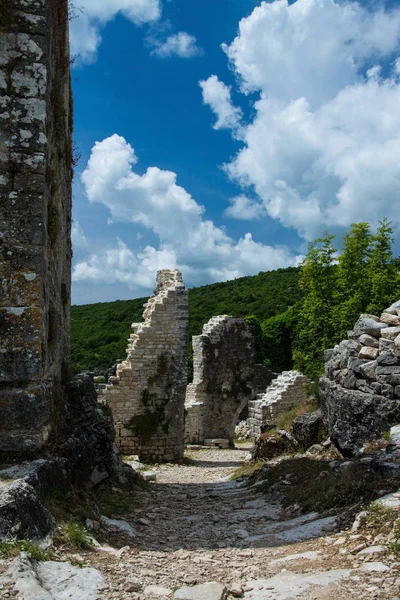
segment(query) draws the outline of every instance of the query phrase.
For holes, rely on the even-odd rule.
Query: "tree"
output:
[[[296,335],[294,342],[294,350],[293,355],[295,366],[312,379],[316,379],[322,371],[324,350],[330,347],[334,336],[333,319],[333,313],[336,279],[336,266],[333,261],[336,251],[332,243],[335,236],[325,234],[309,245],[309,249],[305,259],[302,264],[299,284],[305,293],[303,304],[300,312]]]
[[[345,337],[347,332],[353,325],[361,313],[365,312],[369,300],[371,284],[371,280],[369,272],[369,259],[371,252],[371,245],[373,238],[368,222],[352,223],[350,231],[344,237],[342,254],[338,257],[338,265],[336,275],[335,306],[333,312],[333,320],[335,341],[339,341]]]
[[[263,334],[260,323],[257,317],[253,315],[245,317],[246,324],[248,324],[254,339],[255,355],[255,359],[256,363],[261,364],[264,359],[264,345]]]
[[[396,260],[393,256],[392,247],[394,241],[393,232],[390,221],[385,218],[384,220],[379,222],[379,226],[376,234],[373,238],[372,248],[368,263],[369,276],[371,280],[371,286],[367,311],[373,314],[379,314],[386,307],[396,300],[398,300],[398,296],[400,289],[400,280]]]
[[[299,317],[299,312],[301,304],[299,303],[290,308],[285,312],[269,318],[263,321],[261,326],[262,328],[264,346],[264,364],[269,367],[272,371],[281,372],[285,370],[289,370],[293,368],[292,348],[294,335]]]

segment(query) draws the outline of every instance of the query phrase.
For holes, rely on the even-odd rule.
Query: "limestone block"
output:
[[[400,319],[398,315],[394,315],[387,312],[384,312],[380,317],[381,322],[385,323],[390,326],[399,326],[400,324]]]
[[[365,346],[359,351],[358,357],[361,359],[375,360],[378,356],[379,354],[379,349],[375,347]]]
[[[359,339],[360,342],[365,346],[369,346],[374,348],[378,348],[379,346],[379,341],[374,337],[368,334],[362,334]]]

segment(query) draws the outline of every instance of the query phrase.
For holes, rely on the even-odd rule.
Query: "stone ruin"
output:
[[[266,428],[274,422],[279,415],[301,404],[305,401],[307,392],[306,386],[310,383],[309,379],[300,372],[291,370],[282,372],[270,385],[265,392],[258,394],[256,399],[252,400],[249,404],[249,414],[248,423],[250,427],[250,435],[253,440],[266,430]]]
[[[0,274],[1,287],[0,316],[0,452],[35,452],[46,443],[51,432],[55,398],[60,392],[60,385],[68,369],[71,260],[72,109],[69,72],[68,1],[12,0],[1,4],[0,37],[0,82],[1,104],[0,135]]]
[[[202,444],[207,440],[217,439],[228,440],[229,444],[233,445],[235,429],[240,414],[254,395],[255,355],[253,338],[249,327],[243,319],[224,315],[212,318],[203,328],[202,334],[193,337],[194,362],[194,378],[187,388],[185,407],[186,412],[185,441],[190,444]]]
[[[40,501],[53,491],[66,491],[72,486],[93,485],[110,476],[127,477],[134,471],[123,467],[113,442],[113,423],[99,409],[92,379],[88,374],[69,379],[69,316],[70,312],[72,171],[72,102],[70,86],[70,64],[68,34],[68,0],[9,0],[0,2],[0,272],[1,277],[0,318],[0,527],[0,539],[40,539],[55,531],[55,522]]]
[[[101,396],[107,401],[113,413],[116,435],[116,442],[123,454],[136,454],[144,461],[167,461],[183,459],[184,449],[184,405],[187,380],[188,332],[188,293],[185,289],[181,274],[178,270],[162,270],[157,273],[157,286],[154,294],[144,306],[143,323],[134,323],[132,327],[134,332],[130,337],[127,350],[127,359],[117,366],[116,376],[109,379],[109,383]]]
[[[332,441],[344,455],[351,456],[359,452],[364,444],[376,439],[389,429],[391,425],[400,423],[400,301],[390,306],[378,317],[374,315],[361,315],[353,330],[347,333],[349,338],[326,352],[325,374],[320,381],[319,392],[326,428]]]

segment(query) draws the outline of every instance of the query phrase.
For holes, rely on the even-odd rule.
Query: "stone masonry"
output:
[[[130,337],[127,352],[127,359],[118,365],[116,376],[109,379],[109,383],[101,395],[108,402],[113,414],[116,433],[116,442],[123,454],[136,454],[144,461],[166,461],[182,459],[184,450],[184,403],[187,378],[188,326],[188,293],[185,289],[181,274],[178,270],[162,270],[157,273],[157,286],[154,294],[144,306],[143,323],[134,323],[132,327],[134,332]]]
[[[352,331],[348,331],[348,338],[326,353],[325,375],[320,379],[319,393],[326,429],[332,441],[345,456],[352,456],[358,453],[365,444],[372,441],[389,430],[391,426],[400,422],[400,300],[386,309],[379,317],[374,315],[361,315]]]
[[[227,439],[232,445],[238,417],[253,395],[253,384],[255,367],[254,358],[254,343],[250,329],[244,319],[224,315],[212,318],[204,327],[201,335],[193,337],[194,363],[194,382],[188,385],[185,404],[186,413],[185,436],[186,443],[201,444],[207,439]]]
[[[249,417],[248,422],[250,426],[250,432],[253,439],[263,433],[265,425],[273,423],[278,416],[300,404],[305,400],[305,387],[309,382],[308,378],[299,372],[295,371],[285,371],[274,380],[264,393],[258,394],[257,399],[253,400],[249,403]]]
[[[69,68],[68,21],[68,0],[1,0],[0,5],[0,298],[0,451],[33,452],[45,444],[50,434],[54,400],[59,397],[59,389],[67,367],[69,352],[70,276],[71,258],[70,230],[71,226],[72,133],[72,115]]]

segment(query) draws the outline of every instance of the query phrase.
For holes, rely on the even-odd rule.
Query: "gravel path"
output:
[[[177,592],[179,598],[202,600],[223,600],[220,583],[228,590],[227,598],[242,597],[249,600],[400,600],[400,566],[386,554],[360,556],[353,549],[364,540],[366,546],[375,544],[373,540],[365,540],[358,536],[351,537],[335,530],[334,517],[320,518],[317,513],[289,519],[273,496],[262,493],[259,486],[246,487],[230,480],[231,473],[241,464],[248,450],[243,447],[228,450],[209,449],[191,452],[193,463],[185,465],[161,465],[156,467],[157,481],[150,484],[150,491],[139,492],[132,507],[122,516],[134,531],[134,536],[106,528],[107,543],[93,551],[84,551],[63,557],[82,566],[93,567],[103,574],[105,582],[98,598],[102,600],[172,600],[180,587],[189,585],[189,591]],[[194,586],[215,581],[215,586],[199,592]],[[7,586],[0,598],[16,597]],[[115,498],[124,493],[114,488]],[[83,594],[72,600],[87,600]]]
[[[395,600],[400,582],[400,573],[397,566],[385,572],[363,572],[363,561],[351,554],[342,534],[333,531],[332,519],[319,520],[316,514],[282,522],[280,504],[267,502],[256,486],[248,488],[229,480],[232,473],[241,464],[248,452],[246,447],[228,450],[211,449],[191,452],[194,465],[164,465],[156,468],[157,482],[151,484],[152,494],[146,497],[130,516],[129,520],[137,535],[134,542],[125,540],[131,548],[123,552],[121,558],[104,556],[104,552],[96,553],[96,561],[91,560],[91,565],[96,566],[107,576],[109,587],[102,596],[103,600],[159,599],[164,596],[150,594],[149,585],[174,590],[183,585],[194,585],[212,581],[225,584],[228,590],[242,587],[245,591],[243,597],[258,600],[291,600],[295,598],[322,600],[370,600],[374,599]],[[320,585],[307,586],[299,580],[310,575],[318,576]],[[265,584],[264,579],[278,576],[279,583]],[[336,584],[333,576],[326,576],[326,573],[339,573]],[[140,592],[132,593],[136,583],[142,587]],[[294,585],[292,573],[296,574],[299,583]],[[384,560],[372,556],[368,560]],[[213,600],[205,596],[202,600]]]

